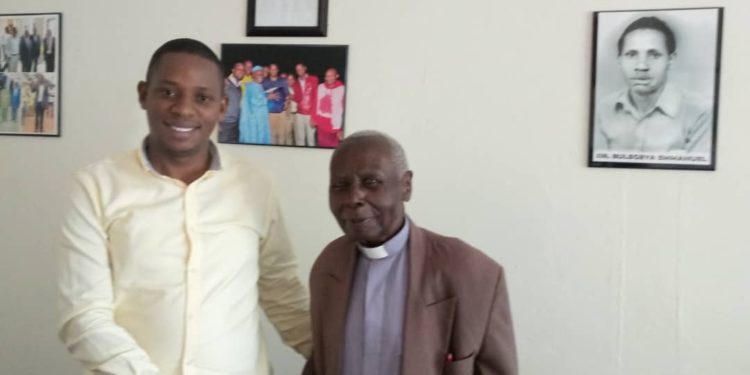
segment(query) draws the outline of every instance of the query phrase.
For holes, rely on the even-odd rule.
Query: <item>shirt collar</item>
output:
[[[240,83],[233,74],[230,74],[227,78],[228,81],[232,83],[235,87],[239,87],[240,85]]]
[[[667,84],[664,89],[655,107],[661,109],[664,113],[673,118],[676,118],[679,112],[681,101],[681,96],[679,91],[671,84]]]
[[[409,220],[406,216],[403,226],[396,235],[382,245],[375,247],[367,247],[361,244],[356,245],[360,252],[367,258],[373,260],[382,259],[398,253],[404,249],[409,237]]]
[[[678,115],[681,103],[681,96],[679,90],[671,84],[667,82],[652,112],[658,109],[670,117],[674,118]],[[632,114],[638,113],[638,112],[633,105],[629,97],[629,90],[626,89],[622,91],[615,102],[615,111],[624,110]]]
[[[209,170],[217,171],[222,169],[221,158],[218,149],[212,141],[209,141],[209,154],[211,158],[211,162],[209,166]],[[147,153],[148,139],[147,135],[142,142],[141,146],[139,150],[139,157],[143,167],[148,171],[158,173],[148,158]]]

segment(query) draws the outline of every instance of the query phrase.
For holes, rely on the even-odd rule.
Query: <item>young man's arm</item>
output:
[[[95,182],[90,177],[79,173],[73,188],[71,204],[62,228],[62,234],[58,248],[58,272],[59,336],[73,356],[87,369],[97,374],[138,375],[158,374],[158,369],[130,335],[113,320],[113,301],[112,278],[107,246],[107,239],[101,224],[101,208],[97,200],[97,191]]]
[[[271,323],[275,326],[285,343],[307,358],[311,356],[312,346],[308,293],[299,280],[297,272],[297,260],[292,250],[285,226],[281,216],[275,194],[271,193],[269,205],[269,220],[267,233],[261,242],[259,266],[261,271],[258,283],[260,302]]]

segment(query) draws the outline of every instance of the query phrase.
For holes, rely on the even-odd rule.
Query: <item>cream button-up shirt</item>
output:
[[[71,353],[92,374],[227,375],[264,375],[270,373],[264,339],[259,325],[260,305],[286,342],[307,358],[311,350],[308,293],[298,280],[296,261],[280,213],[273,186],[264,174],[247,162],[221,153],[212,145],[213,165],[202,177],[190,184],[161,175],[151,167],[142,149],[88,166],[76,174],[71,206],[64,222],[59,250],[59,335]]]

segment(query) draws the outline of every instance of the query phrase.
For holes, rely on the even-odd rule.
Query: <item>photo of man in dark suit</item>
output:
[[[31,59],[30,66],[30,71],[35,73],[38,69],[38,65],[41,49],[41,36],[37,33],[37,29],[33,27],[33,32],[30,37],[31,41],[31,45],[30,58]]]
[[[42,46],[46,72],[55,72],[55,38],[52,34],[52,30],[48,29],[44,38]]]
[[[32,91],[34,95],[35,123],[34,131],[40,133],[44,132],[44,115],[50,101],[49,84],[39,73],[35,86]]]
[[[32,55],[33,45],[32,38],[27,28],[24,33],[24,34],[20,39],[20,58],[22,66],[22,72],[31,72],[32,59]]]

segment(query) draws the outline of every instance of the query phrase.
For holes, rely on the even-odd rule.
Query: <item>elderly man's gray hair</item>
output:
[[[384,142],[390,148],[390,155],[396,167],[399,174],[402,174],[409,170],[408,164],[404,149],[402,147],[394,138],[382,132],[374,130],[362,130],[354,133],[346,137],[341,143],[338,148],[344,146],[353,141],[368,139],[369,138]]]

